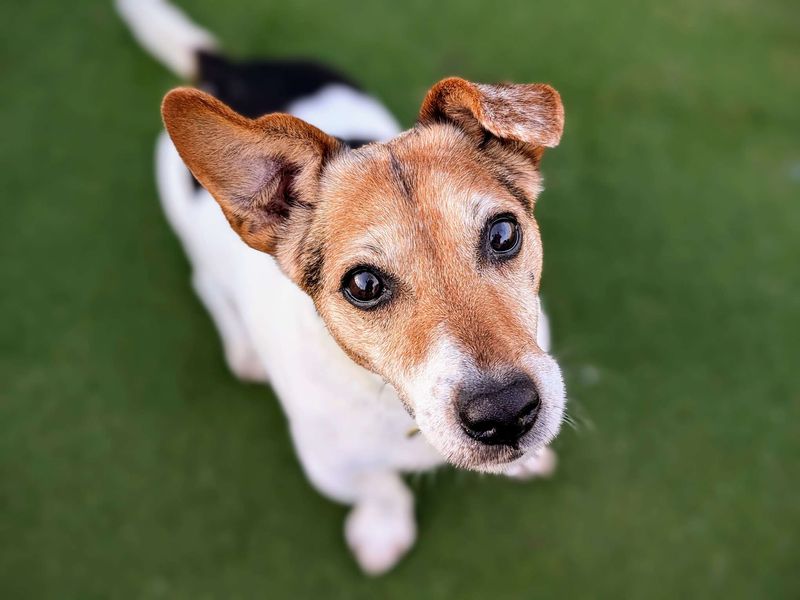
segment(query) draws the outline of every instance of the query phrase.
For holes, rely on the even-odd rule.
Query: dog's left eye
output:
[[[488,226],[485,240],[489,254],[499,259],[504,259],[513,257],[518,253],[521,243],[521,233],[519,224],[513,216],[509,215],[502,215],[492,220]]]
[[[345,297],[350,303],[359,308],[367,309],[372,308],[380,302],[386,291],[386,287],[381,277],[375,272],[367,268],[361,267],[353,270],[347,274],[343,280],[343,285],[342,290]]]

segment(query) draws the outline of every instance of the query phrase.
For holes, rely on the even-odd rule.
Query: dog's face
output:
[[[532,209],[541,186],[538,165],[545,147],[557,145],[564,123],[559,95],[547,85],[485,86],[451,78],[439,83],[427,95],[417,126],[389,142],[350,150],[310,125],[286,115],[271,115],[252,122],[235,114],[209,96],[193,90],[174,90],[164,101],[164,115],[168,131],[190,169],[219,202],[230,223],[249,245],[274,255],[285,272],[310,295],[333,337],[355,361],[393,383],[424,435],[452,464],[489,471],[551,441],[558,431],[564,409],[564,389],[558,365],[537,345],[538,293],[542,264],[541,240]]]

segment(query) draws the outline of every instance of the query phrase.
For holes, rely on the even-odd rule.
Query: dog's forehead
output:
[[[326,171],[322,187],[321,220],[325,225],[327,246],[337,254],[347,255],[358,247],[403,255],[431,241],[462,247],[461,241],[484,223],[487,218],[498,211],[520,209],[519,205],[498,180],[486,160],[472,142],[453,127],[413,129],[388,143],[369,145],[341,156]]]

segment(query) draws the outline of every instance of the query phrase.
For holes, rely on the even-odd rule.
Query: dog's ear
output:
[[[432,87],[423,102],[418,120],[422,124],[445,121],[453,123],[473,135],[484,136],[488,133],[500,140],[517,143],[538,159],[545,148],[558,146],[564,126],[564,110],[559,93],[547,84],[504,84],[492,85],[472,83],[463,79],[453,77],[441,81]]]
[[[301,239],[315,205],[321,172],[326,160],[342,148],[337,140],[298,118],[284,114],[272,114],[253,120],[241,116],[211,96],[196,89],[178,88],[167,94],[162,105],[162,115],[166,128],[182,159],[197,179],[217,200],[232,227],[249,246],[277,256],[281,253],[283,239]]]

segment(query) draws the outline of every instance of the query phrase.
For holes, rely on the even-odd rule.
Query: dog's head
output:
[[[272,114],[253,121],[240,116],[212,97],[192,89],[176,89],[166,96],[162,109],[167,130],[188,167],[217,200],[233,229],[252,247],[273,255],[286,274],[310,295],[331,334],[352,359],[393,384],[428,440],[453,464],[487,471],[548,443],[558,432],[564,408],[564,389],[558,364],[537,345],[542,244],[532,208],[541,189],[539,163],[545,148],[557,146],[563,129],[563,108],[557,91],[546,85],[481,85],[454,78],[439,82],[426,96],[416,126],[390,141],[350,150],[318,129],[290,115]]]

